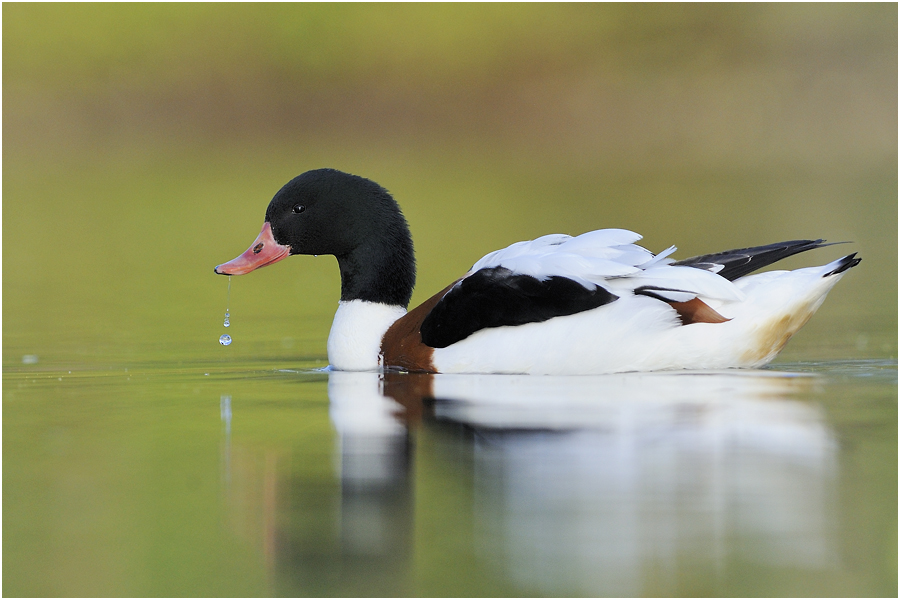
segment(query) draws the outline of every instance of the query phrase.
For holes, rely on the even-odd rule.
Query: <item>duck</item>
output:
[[[407,310],[416,281],[416,264],[410,228],[396,200],[384,187],[363,177],[328,168],[307,171],[287,182],[269,202],[261,232],[245,252],[213,269],[217,275],[243,275],[295,255],[335,255],[340,272],[341,294],[326,345],[330,370],[386,372],[581,375],[648,371],[759,368],[770,362],[816,311],[834,285],[862,260],[853,253],[824,265],[790,270],[756,271],[795,254],[831,245],[822,239],[790,241],[724,251],[678,260],[671,258],[675,245],[656,254],[636,244],[641,235],[625,229],[601,229],[577,235],[552,234],[516,243],[480,258],[467,272],[412,310]]]

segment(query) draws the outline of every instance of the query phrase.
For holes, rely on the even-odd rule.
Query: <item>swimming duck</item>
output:
[[[759,367],[771,361],[820,306],[831,287],[862,260],[852,253],[824,266],[750,274],[781,259],[825,245],[824,240],[798,240],[715,253],[674,261],[674,246],[656,255],[635,244],[642,236],[624,229],[602,229],[575,236],[554,234],[515,244],[482,257],[468,272],[410,312],[406,312],[415,284],[415,259],[409,227],[396,201],[384,188],[370,180],[329,168],[305,172],[285,184],[269,203],[261,232],[244,254],[214,268],[217,274],[242,275],[297,254],[336,256],[341,274],[341,295],[326,347],[332,369],[354,371],[381,369],[438,373],[594,374],[633,371]]]

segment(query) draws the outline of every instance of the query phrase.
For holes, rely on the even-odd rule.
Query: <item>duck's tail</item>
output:
[[[843,257],[824,266],[826,268],[830,268],[822,277],[827,277],[840,274],[859,264],[861,262],[861,258],[857,258],[855,253]]]

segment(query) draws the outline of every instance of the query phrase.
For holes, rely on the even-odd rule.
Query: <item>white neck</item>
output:
[[[341,301],[335,315],[327,343],[327,350],[329,361],[333,369],[344,371],[360,371],[377,370],[380,366],[379,361],[382,339],[388,328],[398,319],[406,314],[406,309],[400,306],[357,300]]]

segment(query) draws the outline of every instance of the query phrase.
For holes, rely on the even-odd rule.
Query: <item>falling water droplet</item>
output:
[[[226,328],[230,327],[230,299],[231,277],[229,274],[228,281],[228,286],[225,315],[223,324]],[[232,337],[224,333],[219,339],[219,343],[224,346],[229,346],[232,342]]]

